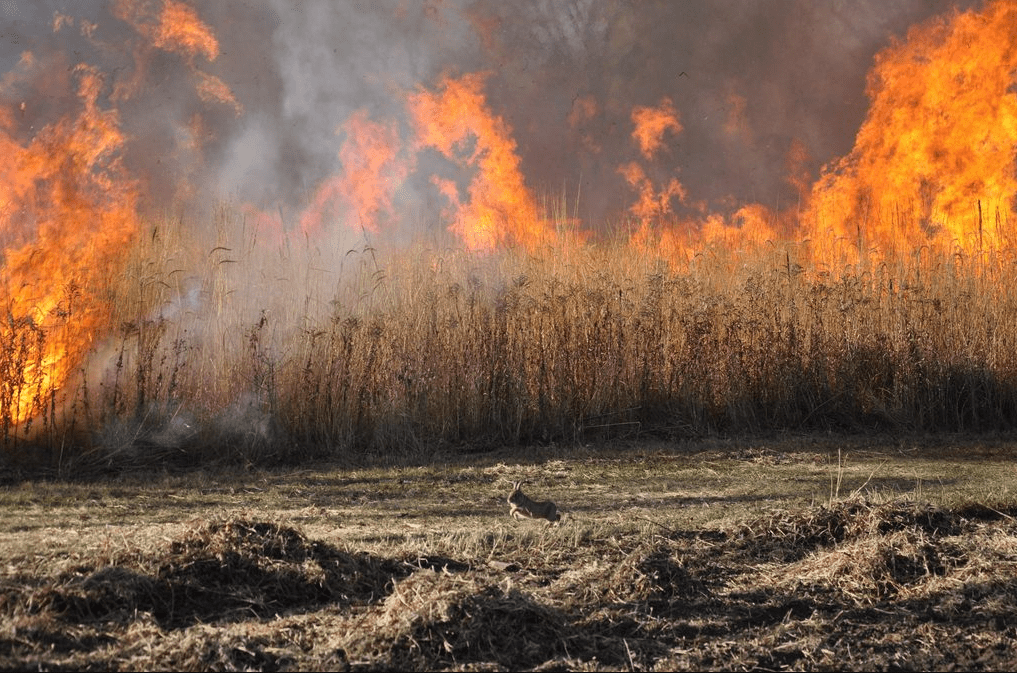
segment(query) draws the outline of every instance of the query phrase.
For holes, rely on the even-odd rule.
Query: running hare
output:
[[[521,481],[514,481],[513,490],[507,499],[510,506],[510,515],[516,518],[526,517],[531,518],[544,518],[550,523],[558,522],[561,516],[554,502],[549,501],[535,502],[521,492]]]

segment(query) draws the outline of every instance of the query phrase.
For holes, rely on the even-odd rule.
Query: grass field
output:
[[[9,466],[55,474],[217,462],[263,465],[363,456],[407,457],[439,450],[535,443],[567,444],[639,437],[683,439],[776,432],[996,432],[1013,430],[1017,416],[1017,274],[1006,252],[936,255],[926,249],[901,259],[872,254],[859,263],[836,266],[810,261],[808,243],[770,243],[744,249],[706,247],[694,255],[638,246],[623,239],[579,243],[566,232],[553,244],[527,251],[469,252],[434,241],[387,247],[341,237],[313,242],[270,238],[234,211],[221,209],[206,240],[171,219],[150,227],[131,249],[121,272],[90,287],[72,288],[45,321],[11,319],[0,323],[0,451]],[[104,299],[105,325],[78,328],[79,296]]]
[[[887,41],[865,79],[870,106],[849,152],[832,161],[839,116],[862,113],[846,97],[823,125],[807,121],[824,96],[780,105],[768,81],[762,106],[751,102],[757,85],[722,75],[752,44],[721,59],[696,47],[674,93],[661,80],[646,89],[611,69],[651,58],[661,7],[571,4],[531,38],[557,44],[544,72],[512,65],[520,33],[485,3],[423,10],[441,34],[442,58],[430,58],[425,25],[399,51],[428,57],[377,59],[348,88],[341,82],[360,66],[331,45],[317,53],[310,23],[295,51],[284,47],[291,19],[267,9],[208,19],[249,26],[282,60],[230,82],[238,49],[224,49],[190,3],[160,3],[112,2],[109,22],[55,13],[43,32],[63,35],[52,51],[35,38],[0,85],[0,276],[0,670],[421,669],[650,670],[1017,669],[1017,496],[1013,490],[1017,421],[1016,93],[1013,0],[932,18]],[[510,519],[506,495],[521,479],[530,497],[554,500],[565,515],[559,523]],[[898,7],[869,25],[837,69],[877,47],[876,35],[917,10]],[[314,76],[330,50],[343,64],[314,96]],[[542,200],[531,190],[559,167],[562,187]],[[476,70],[475,47],[498,57],[495,71]],[[363,6],[361,34],[388,25]],[[694,64],[701,57],[723,67],[704,80]],[[538,89],[572,87],[557,105]],[[401,3],[392,29],[413,23]],[[219,192],[248,203],[211,203]]]
[[[45,321],[8,319],[0,332],[0,668],[83,669],[299,669],[350,668],[730,669],[1015,668],[1017,549],[1012,433],[1017,415],[1017,276],[1004,253],[869,259],[835,268],[808,262],[807,243],[703,251],[683,257],[618,241],[561,241],[545,249],[475,253],[430,242],[386,248],[368,243],[265,241],[227,210],[220,212],[213,240],[196,240],[168,221],[142,235],[119,275],[69,293]],[[553,499],[566,514],[559,525],[509,519],[506,497],[517,479],[536,500]],[[102,330],[79,333],[74,305],[81,297],[102,298],[110,316]],[[65,379],[49,374],[69,364]]]
[[[83,669],[261,669],[384,668],[496,670],[500,668],[573,669],[1012,669],[1017,663],[1017,634],[1012,617],[1017,606],[1017,502],[1013,486],[1015,448],[1011,440],[928,437],[922,440],[788,436],[781,439],[626,443],[595,447],[511,449],[474,456],[435,455],[425,464],[315,464],[296,470],[145,472],[92,481],[9,481],[0,491],[0,668]],[[516,479],[531,497],[555,500],[566,515],[559,525],[509,518],[505,498]]]

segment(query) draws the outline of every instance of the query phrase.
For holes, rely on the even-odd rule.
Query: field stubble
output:
[[[409,668],[414,669],[814,669],[928,668],[1007,669],[1017,663],[1013,615],[1017,606],[1017,503],[1012,490],[1014,448],[1009,441],[931,440],[915,445],[891,440],[812,437],[769,442],[727,441],[646,444],[574,451],[570,456],[545,447],[436,461],[433,465],[254,471],[143,474],[90,482],[43,481],[12,483],[0,490],[0,624],[0,668],[231,669]],[[565,514],[560,525],[510,519],[505,499],[517,479],[533,497],[554,499]]]

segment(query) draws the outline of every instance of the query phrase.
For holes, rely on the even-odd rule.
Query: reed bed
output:
[[[107,291],[113,311],[106,334],[94,335],[90,356],[60,390],[41,389],[29,398],[37,413],[18,422],[9,401],[40,381],[26,379],[33,343],[48,336],[35,325],[8,323],[0,331],[5,346],[0,362],[0,432],[6,456],[68,470],[156,461],[294,462],[315,456],[404,454],[436,448],[581,441],[648,435],[670,437],[789,431],[987,432],[1012,429],[1017,419],[1017,267],[1006,253],[936,257],[925,250],[911,257],[831,268],[807,262],[807,244],[768,245],[756,250],[710,249],[676,259],[618,241],[562,242],[531,251],[468,252],[433,239],[395,246],[349,235],[312,241],[257,231],[236,212],[221,207],[206,239],[170,218],[143,234]]]

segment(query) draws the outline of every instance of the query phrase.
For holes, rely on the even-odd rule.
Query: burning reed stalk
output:
[[[711,248],[679,268],[623,243],[575,245],[565,255],[555,249],[477,254],[422,246],[396,251],[334,242],[334,249],[280,244],[276,250],[238,233],[232,214],[221,212],[216,241],[190,241],[169,222],[144,240],[113,304],[129,309],[117,321],[126,326],[117,347],[104,346],[89,365],[89,388],[70,388],[57,394],[56,418],[83,431],[75,440],[102,452],[106,426],[124,423],[133,458],[174,455],[195,461],[220,456],[223,443],[242,460],[297,460],[313,454],[404,452],[438,444],[570,441],[645,433],[677,435],[793,430],[985,431],[1012,428],[1017,415],[1017,354],[1012,350],[1017,313],[1015,269],[1004,254],[884,262],[837,275],[799,264],[798,250],[790,246],[750,255]],[[27,367],[28,341],[47,337],[25,329],[4,331],[4,400],[34,382],[17,378]],[[14,427],[6,417],[3,428],[9,445]]]

